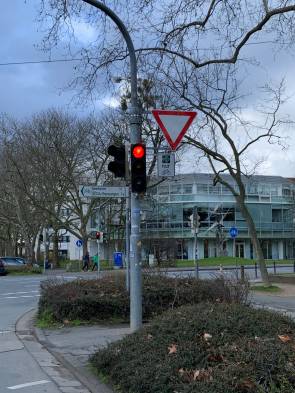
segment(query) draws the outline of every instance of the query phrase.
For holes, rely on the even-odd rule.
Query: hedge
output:
[[[264,310],[257,310],[247,306],[238,304],[221,304],[203,303],[192,306],[186,306],[166,312],[140,331],[127,337],[103,350],[99,350],[91,359],[92,366],[101,374],[105,376],[117,391],[124,393],[255,393],[295,393],[295,323],[288,318],[276,313]]]
[[[51,313],[55,321],[72,320],[97,320],[120,319],[124,321],[129,321],[129,295],[125,288],[125,281],[123,276],[110,276],[97,280],[77,280],[69,282],[59,281],[46,281],[41,284],[41,296],[39,302],[39,315]],[[143,320],[149,320],[167,310],[187,304],[194,304],[204,301],[236,303],[242,303],[247,301],[248,285],[233,281],[228,281],[222,278],[218,278],[214,280],[197,280],[193,278],[170,278],[165,276],[151,275],[143,275]]]

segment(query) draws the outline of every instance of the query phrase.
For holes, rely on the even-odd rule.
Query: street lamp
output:
[[[140,225],[140,204],[136,193],[131,193],[131,225],[130,248],[130,327],[132,331],[138,330],[142,325],[142,293],[141,270],[139,247],[140,239],[139,235]],[[81,0],[102,11],[112,19],[119,29],[126,43],[128,49],[130,61],[130,76],[131,98],[131,104],[129,114],[130,138],[130,143],[133,144],[141,143],[141,115],[138,101],[137,86],[137,64],[134,46],[128,31],[121,20],[113,11],[100,1],[94,0]]]

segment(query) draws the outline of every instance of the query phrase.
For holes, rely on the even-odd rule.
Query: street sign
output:
[[[83,241],[79,239],[76,241],[76,246],[79,247],[81,247],[83,243]]]
[[[174,153],[168,152],[166,153],[158,153],[157,159],[158,167],[158,176],[171,177],[175,176],[175,157]]]
[[[161,110],[156,110],[152,110],[155,119],[172,149],[173,151],[178,146],[184,135],[192,123],[197,113],[196,112],[188,111]]]
[[[236,238],[238,234],[238,229],[235,227],[231,227],[229,231],[229,233],[232,238]]]
[[[79,188],[79,194],[81,197],[96,198],[113,198],[111,197],[120,198],[124,198],[128,196],[128,188],[126,187],[114,187],[92,186],[86,186],[80,185]]]

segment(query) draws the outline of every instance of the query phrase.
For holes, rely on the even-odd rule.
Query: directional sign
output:
[[[151,110],[154,116],[166,139],[170,145],[173,151],[178,146],[184,135],[192,123],[197,113],[195,112],[183,111],[161,110]]]
[[[230,235],[232,238],[236,238],[238,234],[238,229],[235,227],[231,227],[229,231]]]
[[[113,198],[111,197],[119,198],[123,198],[128,196],[128,188],[126,187],[113,187],[91,186],[86,186],[80,185],[79,188],[79,195],[83,197],[94,198]]]
[[[79,247],[81,247],[83,243],[83,241],[79,239],[76,241],[76,246]]]

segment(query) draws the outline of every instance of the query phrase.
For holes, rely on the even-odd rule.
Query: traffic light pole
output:
[[[142,325],[142,293],[141,270],[141,265],[139,249],[140,249],[140,203],[136,193],[131,193],[131,225],[130,248],[130,325],[131,331],[137,331]],[[112,19],[119,29],[122,34],[128,49],[130,61],[131,104],[129,115],[130,137],[130,144],[141,143],[141,112],[138,104],[137,85],[137,64],[134,46],[128,31],[121,20],[113,11],[100,1],[94,0],[81,0],[101,10]]]

